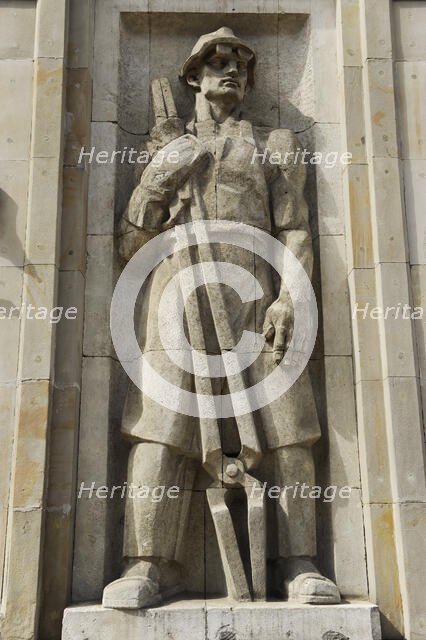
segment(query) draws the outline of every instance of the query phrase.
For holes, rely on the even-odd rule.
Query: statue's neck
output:
[[[197,92],[196,97],[195,109],[196,121],[199,122],[213,119],[219,124],[223,123],[230,117],[238,118],[240,111],[240,105],[213,102],[209,102],[203,94]]]

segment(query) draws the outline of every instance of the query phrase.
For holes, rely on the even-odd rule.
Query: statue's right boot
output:
[[[180,577],[179,568],[172,563],[166,562],[152,562],[151,560],[133,559],[128,561],[127,567],[122,576],[105,587],[103,593],[102,605],[106,608],[121,609],[138,609],[158,605],[163,599],[167,599],[184,590]]]

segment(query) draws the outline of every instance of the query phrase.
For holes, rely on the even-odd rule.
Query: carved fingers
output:
[[[266,341],[273,345],[273,359],[279,365],[291,341],[293,332],[293,310],[291,304],[285,301],[277,300],[269,307],[266,313],[263,330]]]

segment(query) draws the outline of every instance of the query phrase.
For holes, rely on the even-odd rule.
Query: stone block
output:
[[[29,167],[28,161],[6,161],[0,160],[0,178],[1,182],[0,197],[0,216],[2,230],[0,238],[0,266],[6,265],[23,266],[25,250],[24,246],[27,208],[27,202]]]
[[[298,131],[304,131],[313,124],[315,111],[315,100],[312,67],[312,43],[309,28],[310,23],[303,14],[290,16],[286,13],[278,16],[278,71],[279,93],[278,97],[279,111],[279,126],[289,128]],[[272,87],[277,81],[272,77]]]
[[[67,2],[64,0],[42,0],[37,8],[37,38],[35,52],[35,57],[40,58],[64,58],[65,54],[65,42],[68,13]]]
[[[426,8],[424,3],[416,1],[408,3],[404,0],[396,0],[393,4],[394,27],[395,39],[395,60],[426,60],[426,43],[424,37],[424,26],[426,19]]]
[[[321,278],[324,342],[324,355],[350,355],[352,351],[349,296],[346,269],[345,243],[344,236],[321,236],[320,243]]]
[[[107,521],[108,499],[98,499],[96,495],[84,490],[80,493],[82,482],[84,488],[90,488],[94,482],[96,487],[108,485],[108,460],[110,383],[111,371],[111,360],[107,358],[83,358],[83,365],[79,445],[75,536],[72,598],[74,602],[100,599],[105,579],[105,557],[108,545],[107,532]]]
[[[359,488],[360,484],[355,406],[352,360],[351,356],[325,356],[325,379],[327,400],[326,407],[328,430],[329,468],[330,479],[331,483],[340,487],[347,486]]]
[[[119,43],[119,14],[115,8],[115,0],[108,0],[102,4],[105,8],[96,15],[94,30],[93,71],[93,90],[92,117],[93,121],[108,122],[117,121],[117,99],[118,77],[118,58],[116,54]]]
[[[387,379],[384,386],[385,392],[385,402],[388,425],[388,441],[392,450],[391,457],[393,472],[390,477],[395,501],[421,501],[426,502],[426,484],[424,471],[425,467],[424,435],[420,412],[419,399],[418,380],[413,377],[392,377]]]
[[[89,236],[87,244],[87,269],[86,280],[84,338],[83,347],[84,355],[93,356],[105,356],[111,354],[111,337],[109,323],[110,306],[113,290],[113,236],[101,235],[97,236]]]
[[[342,0],[338,4],[338,11],[337,20],[340,24],[341,32],[342,46],[341,56],[342,62],[345,67],[361,66],[360,22],[359,9],[359,4],[358,0]]]
[[[380,609],[383,638],[392,638],[395,634],[395,630],[404,628],[402,602],[399,580],[399,571],[396,553],[395,540],[395,529],[393,509],[392,504],[371,504],[364,510],[367,542],[367,561],[369,565],[369,588],[370,598],[380,603]]]
[[[397,101],[399,121],[401,129],[401,156],[406,159],[426,159],[426,150],[425,146],[426,138],[426,110],[422,99],[426,91],[426,61],[418,61],[414,62],[398,62],[395,66],[397,91],[396,97]]]
[[[373,158],[370,165],[372,214],[373,242],[376,262],[406,262],[407,256],[405,223],[403,209],[399,160],[395,158]]]
[[[11,464],[12,460],[12,451],[15,422],[14,418],[15,410],[15,395],[16,393],[14,385],[5,386],[0,385],[0,413],[2,417],[2,427],[0,430],[0,448],[2,452],[3,459],[3,463],[0,469],[0,571],[0,575],[3,575],[5,555],[7,524],[9,500]]]
[[[418,503],[407,503],[397,505],[401,526],[404,536],[403,550],[404,558],[404,568],[406,576],[408,609],[407,614],[409,630],[412,638],[421,640],[426,628],[426,615],[424,605],[424,577],[426,573],[426,554],[425,550],[426,534],[426,505],[423,501]]]
[[[49,481],[47,501],[48,508],[64,518],[70,514],[72,507],[73,499],[76,450],[80,404],[80,390],[74,386],[61,388],[55,387],[53,391],[52,408],[50,449],[49,458]]]
[[[355,378],[357,382],[361,380],[378,380],[382,378],[379,332],[379,321],[376,317],[374,309],[377,309],[378,304],[376,294],[376,282],[374,269],[353,269],[349,276],[349,285],[351,292],[351,310],[354,347]]]
[[[398,149],[395,124],[396,120],[392,60],[385,59],[381,60],[373,59],[368,59],[365,64],[364,87],[364,93],[366,101],[366,125],[368,133],[367,138],[367,154],[371,157],[398,157]]]
[[[332,562],[334,569],[331,574],[339,588],[343,598],[348,599],[354,597],[368,600],[368,594],[367,569],[365,556],[363,512],[361,490],[352,487],[350,496],[346,498],[337,497],[330,505],[332,525]]]
[[[380,59],[383,58],[392,59],[392,42],[391,25],[389,4],[389,0],[362,0],[361,3],[362,18],[361,23],[361,36],[363,40],[363,53],[366,58]]]
[[[50,386],[48,380],[37,380],[19,384],[17,396],[17,428],[15,444],[15,467],[12,482],[12,488],[11,504],[14,508],[25,509],[41,508],[44,493],[46,460],[46,449],[50,395]]]
[[[150,18],[148,13],[140,14],[136,18],[134,14],[124,14],[121,19],[123,32],[120,43],[119,83],[118,112],[118,125],[126,131],[134,134],[147,133],[149,128],[150,104],[150,93],[148,89],[150,82],[150,72],[149,65],[141,64],[141,60],[147,59],[150,55],[150,49],[153,45],[150,36]]]
[[[415,376],[414,345],[413,329],[409,311],[404,313],[404,305],[410,305],[411,298],[408,281],[408,268],[406,264],[400,263],[383,263],[376,266],[377,286],[377,296],[378,304],[383,312],[383,320],[378,319],[382,341],[382,354],[383,376]],[[384,317],[388,310],[387,318]]]
[[[39,58],[35,61],[35,78],[34,109],[34,126],[32,130],[31,144],[33,157],[58,157],[62,148],[63,130],[63,99],[64,77],[64,64],[63,59]]]
[[[387,443],[385,408],[384,402],[383,385],[382,380],[365,380],[356,384],[357,411],[359,438],[359,453],[364,503],[388,503],[392,501],[392,495],[390,483],[390,474]]]
[[[15,0],[10,2],[0,8],[1,29],[0,48],[0,59],[32,59],[34,55],[34,42],[36,7],[36,2],[25,0]]]
[[[60,210],[62,178],[62,170],[58,157],[39,157],[33,159],[30,179],[29,194],[29,211],[26,236],[26,262],[35,265],[58,265],[59,257]]]
[[[426,373],[426,287],[426,265],[418,265],[411,268],[411,280],[413,296],[413,306],[423,308],[423,317],[415,321],[414,326],[417,344],[418,362],[420,380],[420,388],[422,396],[423,408],[423,416],[426,416],[426,385],[425,381]]]
[[[353,269],[372,268],[374,264],[373,246],[370,203],[369,178],[367,165],[352,164],[347,166],[344,170],[343,176],[345,181],[345,205],[347,220],[346,226],[347,230],[347,243],[351,245],[351,250],[348,250],[348,273]]]
[[[302,160],[306,165],[307,175],[305,191],[305,196],[311,215],[311,228],[313,236],[322,235],[339,235],[344,233],[343,204],[342,173],[343,167],[339,158],[341,151],[341,134],[340,129],[337,125],[315,124],[306,131],[299,133],[298,137],[302,150],[307,152]],[[320,159],[321,163],[311,164],[312,159]],[[315,157],[314,153],[322,154]]]
[[[312,60],[313,68],[315,103],[315,121],[321,123],[339,123],[338,85],[336,31],[336,9],[334,0],[324,0],[320,3],[314,2],[311,6],[312,43],[314,55]]]
[[[14,383],[17,377],[17,372],[19,348],[20,315],[21,307],[22,285],[22,269],[15,267],[0,267],[0,308],[1,313],[0,324],[1,329],[0,334],[0,351],[2,355],[0,371],[0,383]]]
[[[86,236],[88,179],[87,172],[80,168],[68,167],[64,167],[63,172],[63,193],[61,227],[61,241],[60,246],[61,250],[60,265],[61,270],[78,270],[84,274],[86,269]]]
[[[2,104],[2,130],[0,136],[0,160],[28,160],[30,152],[30,139],[32,119],[33,73],[33,60],[0,60],[0,92],[3,97]]]
[[[343,70],[343,77],[341,81],[345,111],[346,151],[352,154],[350,161],[352,163],[366,163],[364,107],[363,102],[363,92],[362,69],[359,67],[345,67]]]
[[[57,275],[57,269],[49,265],[29,265],[25,268],[24,277],[23,300],[25,315],[21,332],[21,367],[20,372],[22,380],[35,380],[40,379],[47,380],[51,378],[53,370],[54,338],[56,325],[50,319],[50,315],[56,303],[55,298]]]
[[[410,263],[414,265],[426,265],[426,222],[424,212],[424,197],[426,186],[426,160],[403,160],[405,207]]]
[[[67,73],[66,118],[66,142],[64,156],[64,164],[68,166],[77,166],[82,148],[86,150],[89,145],[90,137],[89,133],[91,101],[91,81],[88,69],[69,69]]]
[[[131,613],[103,608],[99,605],[83,605],[65,610],[62,640],[112,640],[118,637],[125,637],[131,640],[141,637],[147,640],[154,640],[170,636],[177,640],[187,640],[189,629],[192,640],[209,640],[252,637],[261,640],[276,640],[288,637],[297,640],[306,640],[316,638],[349,637],[353,640],[379,640],[381,636],[377,607],[366,603],[360,603],[311,607],[277,602],[240,604],[222,600],[192,600],[192,601],[172,603],[164,606]]]
[[[110,123],[94,122],[92,126],[91,147],[95,148],[94,157],[90,167],[88,210],[87,233],[92,234],[112,234],[114,229],[114,213],[116,170],[116,160],[111,161],[113,152],[117,145],[117,125]],[[107,152],[107,161],[103,158],[101,163],[96,160],[97,152]]]
[[[93,28],[94,6],[93,0],[72,0],[70,4],[69,15],[68,52],[67,61],[67,66],[72,69],[90,68],[92,63],[92,44]]]
[[[8,569],[4,585],[2,602],[7,614],[2,621],[2,637],[7,638],[17,637],[28,640],[34,636],[34,630],[36,623],[37,600],[39,579],[39,563],[34,560],[39,557],[42,528],[42,509],[38,508],[30,510],[11,510],[10,515],[8,533],[9,551],[7,555]]]
[[[79,385],[81,377],[82,343],[84,311],[84,293],[85,283],[82,274],[78,271],[64,271],[59,273],[58,293],[58,306],[62,308],[62,317],[57,326],[56,339],[55,383],[61,385]],[[77,310],[71,317],[67,318],[67,310],[72,308]]]

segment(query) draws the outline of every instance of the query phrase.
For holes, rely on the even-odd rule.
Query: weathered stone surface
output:
[[[327,394],[327,401],[326,405],[327,415],[329,458],[329,472],[334,484],[341,486],[350,486],[358,489],[360,485],[357,445],[357,434],[353,380],[352,360],[350,356],[325,356],[325,375]]]
[[[395,36],[395,60],[426,60],[426,44],[423,36],[424,30],[424,23],[426,19],[426,9],[424,3],[417,1],[408,3],[403,0],[396,0],[393,4],[393,10],[395,24],[394,28]]]
[[[93,123],[91,129],[91,147],[95,147],[95,155],[102,151],[104,155],[100,163],[94,159],[90,166],[87,233],[95,235],[113,234],[114,226],[114,211],[115,187],[117,159],[112,157],[112,153],[116,150],[117,140],[117,126],[112,123]],[[105,152],[108,156],[105,161]]]
[[[103,356],[111,354],[111,338],[109,324],[109,317],[111,298],[113,287],[112,258],[113,254],[113,237],[105,235],[88,236],[87,245],[87,266],[85,300],[85,318],[83,347],[84,355],[91,356]]]
[[[74,564],[73,571],[73,600],[77,602],[100,599],[104,584],[105,556],[109,543],[107,536],[107,511],[110,500],[96,498],[95,492],[90,498],[90,491],[83,491],[79,497],[81,484],[90,489],[94,481],[96,487],[108,485],[109,384],[111,373],[111,363],[109,358],[90,358],[83,358],[81,411],[79,445],[79,465],[78,470]],[[92,455],[96,450],[96,456]]]
[[[22,270],[16,267],[0,267],[0,299],[1,315],[3,316],[0,320],[0,350],[2,354],[0,372],[0,383],[15,383],[17,375],[17,369],[19,353],[19,337],[21,300],[22,278]]]
[[[387,59],[382,60],[368,59],[365,64],[365,72],[364,93],[367,107],[366,118],[366,123],[369,133],[367,137],[367,152],[370,157],[398,157],[395,120],[395,105],[392,61]]]
[[[370,166],[372,206],[372,217],[373,243],[376,262],[405,262],[407,257],[405,224],[403,214],[403,206],[400,181],[399,162],[396,158],[374,158]]]
[[[423,401],[423,415],[426,415],[426,387],[424,383],[426,368],[426,314],[423,310],[423,317],[416,320],[414,329],[416,334],[419,363],[420,385],[420,389]],[[426,309],[426,265],[419,265],[411,267],[411,281],[413,289],[413,303],[415,307]]]
[[[23,266],[25,251],[24,247],[25,241],[25,231],[27,211],[27,203],[29,164],[26,160],[12,162],[0,160],[0,178],[1,182],[0,199],[2,232],[0,238],[0,266],[8,265]]]
[[[2,24],[2,37],[0,47],[0,59],[32,59],[34,54],[34,40],[36,9],[36,4],[35,0],[31,1],[25,0],[13,0],[12,2],[8,2],[0,8],[0,12]]]
[[[344,170],[344,178],[347,182],[345,192],[346,211],[348,218],[347,230],[348,242],[350,239],[351,250],[347,251],[348,267],[349,274],[353,268],[372,268],[374,264],[373,243],[371,217],[368,166],[366,165],[353,164],[348,166]]]
[[[163,638],[170,634],[177,640],[187,640],[190,628],[191,640],[221,640],[251,636],[261,640],[275,640],[289,636],[295,640],[307,640],[307,638],[327,638],[327,633],[339,633],[354,640],[379,640],[381,636],[377,609],[372,605],[360,603],[311,607],[281,603],[232,604],[226,601],[207,600],[182,602],[139,612],[131,615],[123,611],[108,610],[98,606],[80,606],[67,609],[65,613],[62,640],[114,640],[118,636],[125,636],[130,640],[142,636],[148,640],[157,640],[160,634]]]
[[[48,425],[48,413],[50,397],[49,381],[45,380],[24,382],[18,387],[17,402],[17,437],[15,445],[16,455],[18,460],[13,478],[13,493],[10,501],[12,507],[20,509],[34,509],[41,508],[45,479],[46,451],[46,437]]]
[[[361,67],[345,67],[343,71],[343,80],[341,83],[345,109],[345,127],[347,152],[351,153],[350,163],[366,163],[365,138],[365,128],[363,106],[363,96],[362,73]]]
[[[3,96],[2,109],[2,130],[0,136],[0,159],[9,160],[28,160],[30,150],[30,137],[32,118],[33,73],[33,60],[0,60],[0,92]]]
[[[94,15],[94,0],[73,0],[70,2],[69,17],[68,46],[68,51],[67,66],[71,69],[91,68],[92,58],[93,19]]]
[[[58,214],[60,206],[61,190],[61,169],[59,159],[55,157],[39,157],[33,159],[30,185],[28,194],[30,215],[27,223],[26,238],[26,262],[35,265],[58,265],[59,259],[59,248],[58,244],[60,220]]]
[[[87,174],[82,168],[64,167],[63,174],[63,194],[61,228],[61,245],[60,268],[63,270],[78,270],[84,274],[86,269],[86,233],[87,199],[88,181]]]
[[[56,0],[45,0],[38,6],[37,25],[37,40],[35,50],[35,56],[39,58],[57,58],[59,59],[64,57],[64,45],[66,37],[67,17],[68,12],[67,7],[67,3],[63,2],[58,3]]]
[[[89,131],[90,113],[91,81],[88,69],[69,69],[67,73],[66,119],[66,142],[64,156],[64,164],[70,166],[78,166],[80,155],[83,146],[85,151],[90,150],[90,138]],[[98,150],[104,149],[100,146]]]
[[[380,608],[382,624],[382,634],[383,638],[394,636],[395,629],[401,628],[403,624],[403,617],[402,602],[398,574],[398,562],[396,554],[395,525],[392,504],[370,504],[364,511],[366,536],[367,540],[367,561],[369,565],[369,592],[372,599],[380,602]]]
[[[359,454],[364,501],[374,503],[389,503],[392,499],[392,493],[390,483],[390,466],[387,453],[387,440],[383,384],[382,380],[365,380],[356,384],[357,410],[359,438]]]
[[[426,90],[426,60],[422,61],[410,62],[397,62],[396,67],[397,99],[399,124],[401,128],[401,132],[400,136],[402,149],[401,154],[404,159],[426,159],[425,143],[426,137],[426,128],[425,121],[426,115],[422,98]]]
[[[334,1],[330,0],[324,0],[320,3],[311,3],[311,8],[313,56],[313,67],[315,102],[315,121],[321,123],[337,123],[339,119],[338,93],[337,52],[335,27],[336,9]]]
[[[362,0],[361,5],[363,13],[361,24],[361,33],[364,40],[364,55],[368,58],[377,59],[392,58],[392,49],[391,26],[389,4],[386,0]]]
[[[56,353],[55,382],[60,385],[79,385],[81,376],[81,363],[84,308],[84,279],[80,271],[60,271],[58,286],[59,290],[58,305],[63,309],[61,319],[57,326],[56,339]],[[72,308],[72,312],[67,311]]]
[[[426,502],[426,489],[424,469],[425,465],[424,436],[420,412],[418,382],[415,377],[393,377],[387,379],[385,386],[385,401],[388,414],[388,420],[389,438],[392,442],[395,467],[392,477],[393,496],[400,502],[415,501]]]
[[[405,206],[409,251],[409,257],[411,265],[426,265],[426,224],[424,212],[424,195],[426,191],[426,160],[403,160]]]
[[[376,291],[375,269],[353,269],[349,276],[349,285],[352,295],[352,307],[351,311],[354,342],[355,380],[380,380],[382,374],[380,357],[379,326],[379,320],[373,309],[378,309]]]
[[[57,276],[57,268],[50,265],[29,265],[25,268],[24,277],[23,296],[22,300],[26,317],[22,322],[25,326],[21,335],[22,344],[21,349],[22,364],[20,373],[23,380],[50,379],[53,371],[54,338],[55,324],[50,321],[50,313],[55,305],[55,292]],[[41,316],[45,319],[37,319],[35,310],[29,308],[30,303],[38,309],[42,308]],[[44,309],[48,310],[46,315]]]
[[[337,6],[337,22],[341,29],[341,43],[339,43],[341,50],[341,60],[344,66],[348,67],[361,66],[361,53],[359,4],[358,0],[341,0]]]
[[[60,152],[63,138],[62,122],[64,117],[62,109],[63,98],[64,66],[63,58],[39,58],[35,60],[34,71],[35,84],[34,97],[34,120],[38,125],[32,130],[31,141],[32,157],[58,157]]]
[[[345,252],[345,240],[343,236],[321,236],[320,243],[322,301],[322,306],[324,329],[324,355],[351,355],[351,343],[348,284],[344,266],[346,261]]]
[[[384,317],[380,328],[383,333],[385,339],[383,343],[384,350],[382,354],[384,371],[384,377],[391,376],[415,376],[415,360],[413,350],[413,330],[409,311],[404,314],[403,305],[410,305],[410,299],[408,277],[408,268],[406,264],[398,263],[382,263],[376,267],[379,275],[378,282],[378,304],[381,309],[381,317],[389,309],[387,319]],[[378,323],[382,322],[379,316]]]

